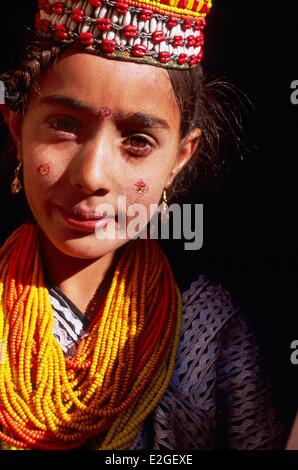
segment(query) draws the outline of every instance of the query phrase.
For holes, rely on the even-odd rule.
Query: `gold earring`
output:
[[[22,188],[22,186],[20,178],[20,174],[22,163],[22,161],[20,161],[20,162],[15,170],[13,183],[12,181],[11,186],[11,190],[13,194],[16,194],[20,192]]]
[[[166,190],[163,190],[162,202],[161,207],[162,205],[160,212],[161,222],[165,223],[168,221],[169,217],[169,210],[167,202],[167,197]]]

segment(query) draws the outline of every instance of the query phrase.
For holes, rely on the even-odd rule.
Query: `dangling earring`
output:
[[[160,212],[161,223],[165,223],[168,221],[169,217],[169,210],[167,202],[167,197],[166,190],[163,190],[162,202]]]
[[[20,161],[20,162],[15,170],[13,183],[12,181],[11,186],[11,190],[13,194],[16,194],[20,192],[22,188],[22,186],[20,178],[20,174],[22,163],[22,161]]]

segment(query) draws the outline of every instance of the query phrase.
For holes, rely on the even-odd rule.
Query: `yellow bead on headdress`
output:
[[[67,0],[60,2],[53,0],[39,0],[39,11],[36,17],[36,29],[42,36],[59,43],[70,44],[75,43],[89,52],[110,58],[151,64],[171,68],[180,68],[185,69],[200,63],[203,55],[204,35],[203,31],[206,25],[206,17],[212,6],[212,0],[160,0],[156,1],[146,0]]]

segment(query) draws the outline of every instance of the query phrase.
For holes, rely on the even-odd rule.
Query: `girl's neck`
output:
[[[82,259],[69,256],[63,253],[55,247],[41,230],[39,235],[43,267],[46,277],[51,284],[59,288],[77,307],[82,313],[86,313],[87,307],[97,290],[98,301],[99,305],[104,300],[114,273],[115,267],[123,251],[123,246],[114,251],[96,259]]]

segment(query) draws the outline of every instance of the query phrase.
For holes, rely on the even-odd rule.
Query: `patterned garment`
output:
[[[60,289],[51,287],[49,289],[49,298],[54,311],[54,319],[53,332],[60,344],[62,349],[66,356],[70,358],[74,356],[78,344],[86,332],[88,327],[89,322],[79,309],[66,297]]]
[[[212,282],[202,274],[183,294],[183,322],[180,343],[177,354],[174,373],[169,388],[154,411],[147,419],[131,449],[172,450],[203,450],[219,448],[226,448],[242,450],[262,450],[283,448],[285,444],[285,434],[271,404],[270,387],[263,375],[260,355],[252,333],[244,316],[240,314],[238,306],[233,303],[229,294],[222,286]],[[80,339],[85,333],[88,324],[83,315],[58,287],[49,286],[49,293],[55,316],[54,333],[66,355],[72,356]]]

